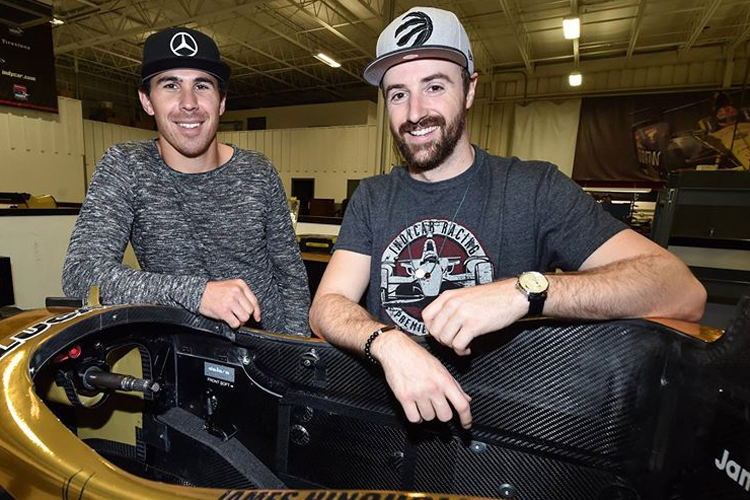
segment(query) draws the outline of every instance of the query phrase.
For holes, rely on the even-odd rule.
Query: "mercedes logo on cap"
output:
[[[195,39],[188,32],[178,32],[170,39],[170,48],[173,54],[180,57],[192,57],[196,55],[198,51],[198,45]]]
[[[394,37],[397,38],[396,44],[400,47],[406,46],[413,37],[414,39],[409,46],[413,47],[422,45],[431,37],[433,30],[433,26],[431,18],[427,14],[417,11],[404,16],[402,24],[396,29]],[[409,31],[399,38],[400,33],[410,28]]]

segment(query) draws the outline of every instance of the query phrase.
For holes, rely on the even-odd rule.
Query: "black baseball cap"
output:
[[[159,73],[172,69],[197,69],[207,72],[226,84],[230,76],[231,71],[228,65],[221,60],[217,45],[210,37],[198,31],[183,27],[172,27],[150,35],[146,40],[144,46],[141,70],[141,77],[144,82]]]

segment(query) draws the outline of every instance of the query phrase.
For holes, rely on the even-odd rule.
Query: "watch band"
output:
[[[371,333],[364,345],[364,351],[363,349],[365,359],[376,365],[380,363],[372,356],[371,352],[371,348],[372,344],[377,337],[384,332],[397,329],[397,325],[387,325]]]
[[[528,294],[529,308],[527,316],[534,317],[541,316],[542,314],[546,297],[546,293],[542,294]]]

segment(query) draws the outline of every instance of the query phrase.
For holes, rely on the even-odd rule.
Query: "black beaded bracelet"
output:
[[[366,342],[364,348],[364,357],[372,363],[377,365],[378,361],[372,356],[371,351],[371,346],[375,339],[381,334],[387,331],[397,329],[396,325],[389,325],[380,328],[377,330],[371,333]]]

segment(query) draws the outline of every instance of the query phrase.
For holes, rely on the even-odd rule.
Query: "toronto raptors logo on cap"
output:
[[[413,47],[422,45],[431,37],[433,30],[433,26],[431,18],[425,13],[417,11],[405,15],[402,23],[395,32],[396,43],[400,47],[406,46],[413,37],[414,39],[409,46]],[[400,34],[409,28],[409,31],[399,38]]]
[[[198,51],[198,45],[196,41],[189,33],[183,32],[178,32],[171,38],[170,45],[171,50],[176,56],[183,57],[192,57],[196,55]]]

